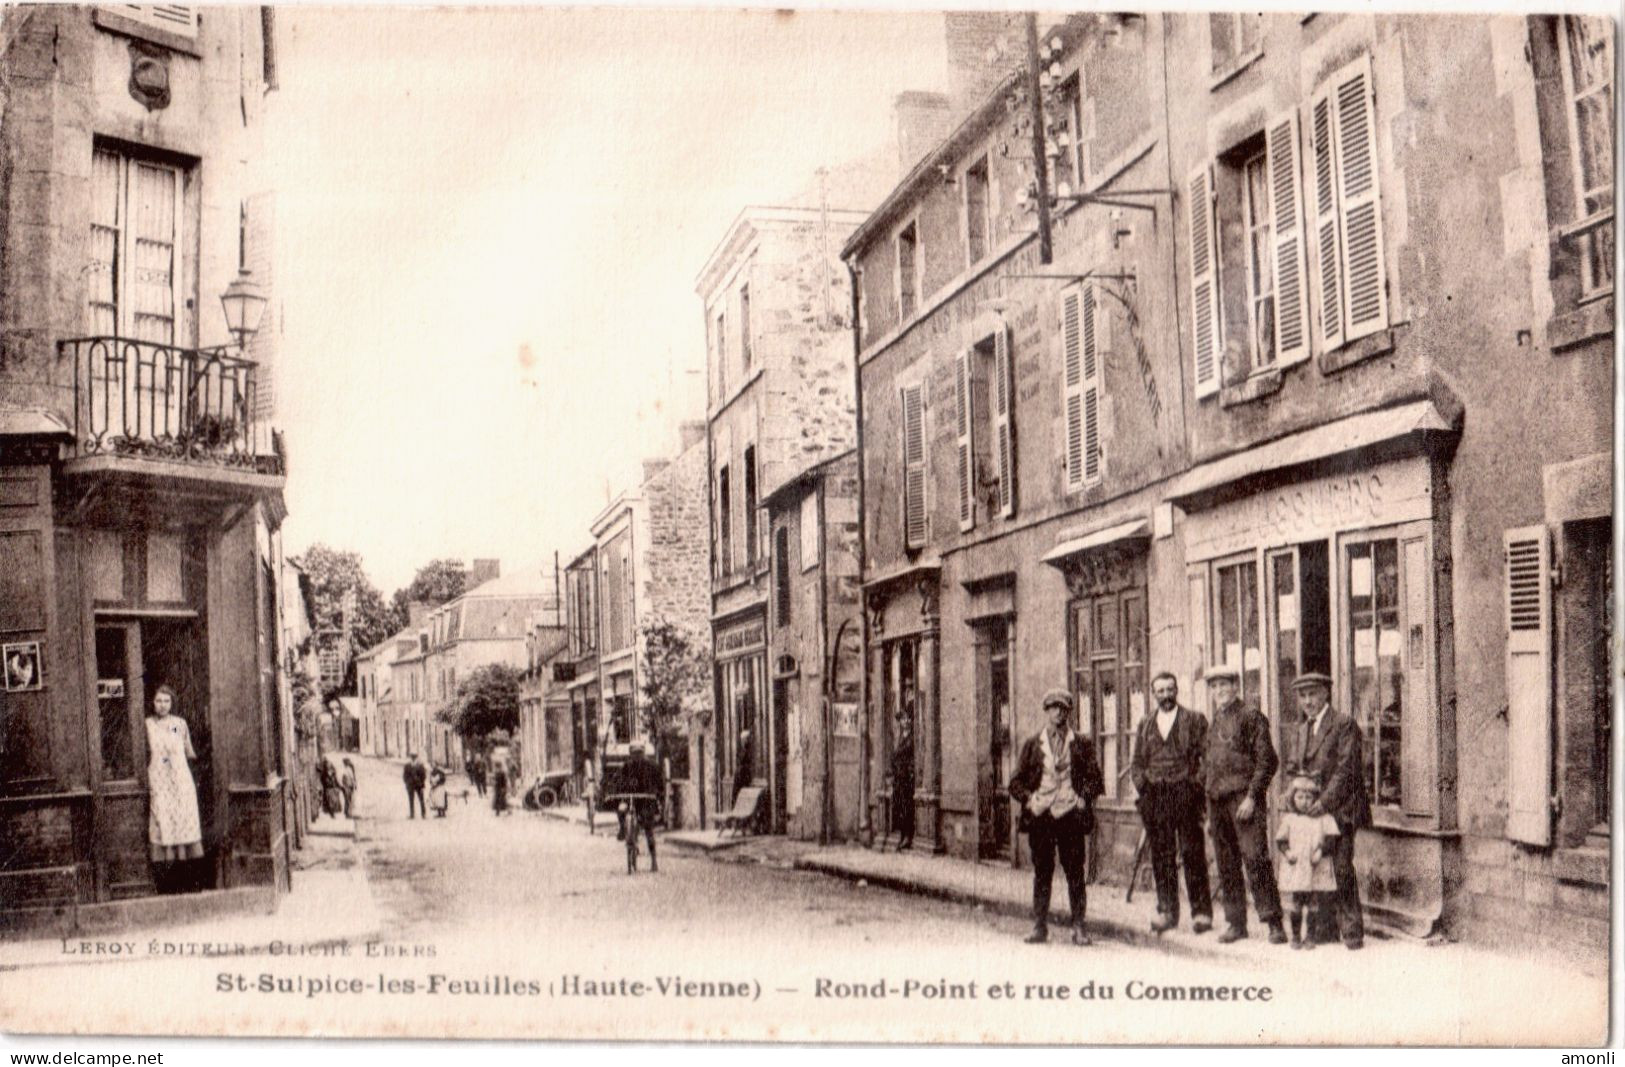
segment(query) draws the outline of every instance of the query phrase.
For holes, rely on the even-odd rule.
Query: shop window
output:
[[[897,235],[896,244],[898,300],[900,320],[905,322],[913,316],[917,310],[921,287],[918,230],[916,222],[909,222]]]
[[[965,219],[967,246],[967,266],[973,266],[981,261],[988,253],[991,247],[990,228],[992,218],[988,158],[984,154],[964,172]]]
[[[1261,706],[1263,658],[1259,620],[1259,591],[1257,562],[1250,559],[1214,567],[1216,665],[1223,665],[1240,672],[1240,697],[1246,703]]]
[[[1092,738],[1101,764],[1107,799],[1126,802],[1133,799],[1133,788],[1128,778],[1134,733],[1146,712],[1147,677],[1146,664],[1147,633],[1144,590],[1132,590],[1082,598],[1073,602],[1071,610],[1071,663],[1073,687],[1078,709],[1075,728]]]
[[[1433,814],[1433,722],[1429,680],[1432,621],[1430,615],[1428,547],[1424,531],[1403,531],[1364,534],[1344,542],[1341,580],[1344,599],[1342,662],[1346,680],[1349,712],[1363,732],[1366,787],[1376,807],[1400,808],[1411,814]]]
[[[1238,70],[1262,52],[1262,15],[1257,13],[1224,12],[1209,14],[1209,29],[1211,60],[1211,73],[1217,78],[1222,78]]]
[[[923,549],[929,538],[929,524],[927,510],[927,464],[925,440],[923,387],[917,384],[902,387],[900,391],[902,432],[901,443],[903,477],[901,486],[902,522],[906,549],[913,550]]]
[[[1559,41],[1574,186],[1574,225],[1570,229],[1579,257],[1582,276],[1581,296],[1584,300],[1612,290],[1614,274],[1614,168],[1613,27],[1608,20],[1596,17],[1562,16]]]
[[[1097,483],[1101,478],[1102,341],[1102,329],[1106,317],[1100,310],[1097,291],[1093,285],[1081,285],[1068,290],[1062,297],[1063,383],[1065,419],[1064,434],[1066,485],[1069,493]]]

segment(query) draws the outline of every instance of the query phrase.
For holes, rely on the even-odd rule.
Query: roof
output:
[[[457,636],[458,640],[521,638],[525,636],[527,618],[545,605],[550,598],[536,597],[532,598],[484,597],[464,601],[462,626]]]
[[[551,574],[518,572],[491,579],[464,592],[448,604],[471,598],[488,597],[517,597],[550,596],[554,593],[554,582]]]
[[[868,210],[795,206],[748,206],[742,209],[709,256],[696,278],[696,290],[703,297],[714,289],[723,272],[744,249],[749,230],[758,224],[808,222],[825,221],[846,231],[862,223],[868,214]]]

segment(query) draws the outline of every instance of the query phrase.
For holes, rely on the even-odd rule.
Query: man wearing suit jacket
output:
[[[1195,933],[1201,934],[1212,927],[1212,908],[1202,824],[1205,799],[1201,771],[1208,724],[1201,715],[1178,704],[1178,681],[1171,673],[1161,672],[1152,679],[1151,688],[1156,707],[1139,726],[1130,770],[1149,847],[1159,909],[1150,929],[1159,934],[1178,926],[1179,915],[1178,871],[1182,860]]]
[[[1042,699],[1049,725],[1025,742],[1008,792],[1022,806],[1019,830],[1028,834],[1033,860],[1034,885],[1033,892],[1034,928],[1025,941],[1036,944],[1047,940],[1050,898],[1057,852],[1068,886],[1074,945],[1091,944],[1085,928],[1086,894],[1084,879],[1084,851],[1087,838],[1093,829],[1093,802],[1104,790],[1092,743],[1074,732],[1068,723],[1074,703],[1069,692],[1053,688]]]
[[[1331,679],[1325,674],[1305,673],[1293,683],[1303,721],[1298,730],[1295,765],[1298,773],[1315,778],[1320,786],[1320,798],[1310,815],[1332,814],[1340,830],[1331,849],[1336,882],[1335,901],[1342,941],[1351,951],[1363,948],[1363,920],[1354,861],[1355,831],[1371,825],[1371,812],[1365,783],[1361,732],[1354,720],[1330,708]]]

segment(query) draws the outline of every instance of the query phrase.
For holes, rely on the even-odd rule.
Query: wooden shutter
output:
[[[1309,354],[1306,281],[1298,116],[1294,108],[1267,128],[1267,148],[1274,231],[1273,261],[1276,301],[1275,359],[1278,365],[1290,365],[1306,359]]]
[[[1507,646],[1506,664],[1508,736],[1508,838],[1533,845],[1548,846],[1551,840],[1550,804],[1552,749],[1550,557],[1548,536],[1544,525],[1504,531]]]
[[[956,441],[956,479],[959,527],[961,531],[972,529],[975,521],[975,476],[972,432],[971,373],[972,351],[960,350],[955,357],[955,419]]]
[[[109,9],[148,25],[187,37],[196,37],[198,26],[198,10],[196,6],[186,5],[146,5],[123,4],[113,5]]]
[[[1344,343],[1341,239],[1336,185],[1334,109],[1330,92],[1322,91],[1312,101],[1310,107],[1310,165],[1312,173],[1311,209],[1315,238],[1315,283],[1317,310],[1317,340],[1322,351],[1331,351]]]
[[[1386,294],[1372,80],[1368,55],[1344,68],[1333,81],[1331,90],[1336,109],[1336,154],[1342,238],[1342,263],[1346,340],[1354,340],[1387,327]]]
[[[1194,370],[1195,395],[1200,398],[1216,393],[1219,387],[1220,321],[1217,285],[1217,257],[1211,165],[1205,164],[1193,173],[1188,182],[1189,247],[1192,295]]]
[[[1096,289],[1092,284],[1083,287],[1081,296],[1082,314],[1082,477],[1087,484],[1100,479],[1100,405],[1101,359],[1097,321],[1100,317]]]
[[[1063,401],[1065,415],[1064,444],[1066,488],[1070,492],[1081,488],[1083,484],[1084,424],[1082,314],[1082,290],[1073,287],[1062,295]]]
[[[1014,383],[1009,334],[1007,327],[1001,323],[994,336],[994,358],[993,375],[995,454],[998,483],[998,503],[1000,514],[1007,518],[1013,516],[1015,508],[1014,483],[1015,460],[1013,438],[1013,415]]]
[[[925,452],[922,385],[912,385],[901,388],[903,436],[903,522],[906,547],[913,549],[923,547],[928,539],[928,527],[925,496],[926,490]]]

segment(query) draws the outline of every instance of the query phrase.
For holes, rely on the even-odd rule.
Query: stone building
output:
[[[569,692],[562,679],[555,680],[553,666],[568,655],[568,639],[562,611],[548,611],[530,615],[525,624],[525,661],[520,680],[520,772],[522,781],[528,785],[542,775],[557,772],[573,773],[576,766],[575,738],[571,728]]]
[[[1500,939],[1521,932],[1597,944],[1606,932],[1607,644],[1610,520],[1612,253],[1611,42],[1606,23],[1579,19],[1349,15],[1078,15],[1044,32],[1040,93],[1053,255],[1040,256],[1029,113],[1018,70],[919,164],[842,250],[860,276],[859,357],[871,821],[883,821],[895,713],[915,709],[920,839],[957,855],[1022,863],[1006,789],[1018,741],[1037,728],[1044,689],[1069,686],[1106,771],[1091,873],[1112,882],[1127,878],[1139,829],[1126,767],[1152,672],[1172,669],[1186,701],[1203,708],[1202,669],[1233,666],[1290,760],[1297,730],[1290,683],[1307,670],[1334,677],[1334,702],[1360,723],[1376,824],[1357,841],[1363,897],[1373,920],[1403,931]],[[1506,391],[1507,380],[1538,380],[1539,390]]]
[[[278,688],[284,463],[254,355],[271,351],[253,332],[270,291],[256,287],[248,266],[268,261],[269,226],[254,215],[269,185],[261,165],[274,59],[273,20],[258,8],[41,6],[8,8],[0,17],[0,204],[0,623],[10,672],[0,703],[5,758],[0,763],[0,849],[8,857],[0,880],[7,921],[55,921],[54,907],[104,908],[155,892],[148,852],[145,718],[159,685],[170,685],[192,736],[205,855],[174,884],[260,896],[288,887],[293,743]]]

